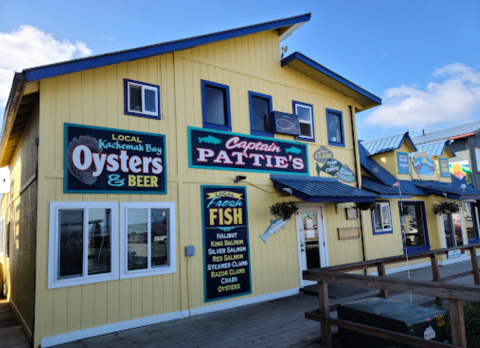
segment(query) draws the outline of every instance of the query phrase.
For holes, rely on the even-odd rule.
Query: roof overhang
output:
[[[281,61],[282,67],[287,66],[296,70],[347,96],[351,98],[367,109],[380,105],[381,105],[382,99],[378,97],[355,84],[314,61],[298,52],[295,52]]]

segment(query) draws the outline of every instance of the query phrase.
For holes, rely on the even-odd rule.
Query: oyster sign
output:
[[[65,158],[64,191],[71,193],[134,193],[166,194],[166,187],[165,136],[163,135],[128,131],[116,129],[93,127],[71,124],[65,124]]]
[[[307,144],[264,137],[252,136],[199,128],[189,127],[189,163],[191,168],[260,172],[297,174],[308,175]]]

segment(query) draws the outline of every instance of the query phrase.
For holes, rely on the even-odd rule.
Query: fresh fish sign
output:
[[[271,220],[270,226],[269,226],[264,234],[260,235],[260,238],[265,242],[263,243],[267,243],[267,237],[272,236],[274,232],[275,233],[281,229],[284,229],[287,224],[290,220],[291,219],[283,220],[282,218],[278,218],[278,219]]]
[[[65,124],[65,158],[64,191],[70,193],[135,193],[166,194],[166,168],[165,135],[127,131],[116,129],[104,128],[70,124]]]
[[[339,180],[347,183],[351,183],[355,182],[356,178],[355,173],[351,170],[347,164],[343,164],[338,160],[334,158],[333,152],[326,148],[322,146],[314,153],[314,158],[318,163],[316,163],[316,171],[318,176],[320,176],[320,172],[324,172],[332,177],[336,176]],[[323,162],[323,167],[318,164]]]
[[[283,173],[308,175],[307,145],[295,142],[263,137],[251,136],[213,130],[189,127],[189,162],[191,168],[229,170],[274,173]]]

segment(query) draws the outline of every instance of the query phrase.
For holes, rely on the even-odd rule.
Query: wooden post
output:
[[[329,296],[328,291],[328,285],[326,282],[318,281],[319,310],[319,314],[328,317],[330,316]],[[331,325],[327,324],[321,324],[321,336],[323,345],[328,348],[332,348],[332,344]]]
[[[453,344],[462,347],[467,347],[466,336],[464,317],[463,305],[462,300],[454,299],[450,299],[449,302],[450,312],[450,316],[452,335]]]
[[[470,248],[469,249],[471,257],[472,267],[475,285],[480,285],[480,277],[479,272],[478,261],[476,253],[476,248],[477,247],[473,246]]]
[[[377,264],[377,266],[378,276],[382,277],[386,276],[385,264],[382,262],[381,262]],[[380,290],[380,297],[386,299],[388,299],[388,290]]]
[[[439,271],[438,259],[438,255],[435,253],[434,253],[430,256],[431,258],[432,275],[434,283],[435,282],[439,282],[440,278]],[[442,303],[442,302],[441,298],[437,297],[436,298],[436,302],[439,307]]]

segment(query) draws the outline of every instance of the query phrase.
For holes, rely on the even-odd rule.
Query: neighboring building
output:
[[[455,153],[455,157],[449,159],[450,169],[451,173],[460,179],[470,184],[477,189],[480,188],[480,121],[473,122],[440,130],[418,136],[412,137],[412,141],[417,145],[421,145],[444,140],[450,140],[452,149]]]
[[[478,227],[478,213],[474,202],[480,198],[479,192],[449,173],[448,161],[456,156],[448,140],[422,145],[415,145],[407,133],[366,141],[360,143],[360,160],[362,168],[362,188],[377,193],[379,197],[373,208],[372,213],[363,218],[366,254],[368,260],[402,254],[410,255],[431,250],[465,245],[480,242]],[[433,205],[442,201],[455,202],[461,207],[459,213],[436,215],[432,212]],[[470,259],[469,253],[459,254],[450,254],[446,257],[441,256],[439,263],[443,265]],[[430,262],[427,258],[410,262],[409,268],[428,266]],[[392,271],[400,271],[403,265]]]
[[[15,75],[6,111],[0,146],[0,165],[11,167],[11,190],[1,201],[0,241],[5,243],[0,259],[5,268],[5,291],[33,346],[46,347],[78,339],[295,294],[307,283],[300,278],[304,269],[364,260],[360,221],[350,202],[374,203],[379,194],[361,190],[360,164],[356,135],[356,113],[381,104],[381,99],[297,52],[281,60],[279,43],[311,18],[309,14],[203,36],[30,69]],[[268,206],[290,200],[300,202],[300,213],[289,222],[274,221]]]

